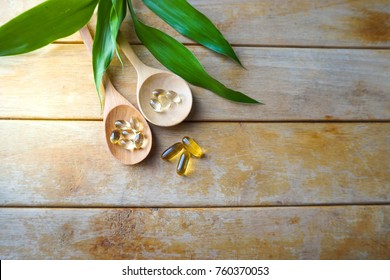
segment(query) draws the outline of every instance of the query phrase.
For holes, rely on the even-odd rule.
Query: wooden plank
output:
[[[288,1],[284,0],[219,0],[211,2],[204,0],[192,0],[191,3],[210,18],[217,26],[232,44],[256,45],[295,46],[316,46],[327,47],[331,46],[372,47],[390,47],[390,6],[388,0],[319,0],[315,1],[309,0]],[[140,17],[143,21],[161,29],[172,35],[177,35],[160,20],[152,15],[140,4],[141,0],[138,0],[138,8]]]
[[[388,0],[320,0],[316,1],[306,0],[289,1],[281,0],[217,0],[212,2],[203,0],[191,0],[190,3],[210,18],[232,44],[255,45],[298,46],[332,46],[355,47],[390,47],[390,8]],[[192,42],[179,35],[169,27],[143,5],[141,0],[133,1],[139,17],[145,22],[164,31],[185,43]],[[4,23],[15,16],[42,1],[38,0],[30,1],[24,0],[22,1],[5,1],[0,12],[0,24]],[[128,15],[122,27],[132,42],[138,42],[132,28],[130,17]],[[80,41],[80,37],[76,33],[64,41]],[[91,22],[94,27],[97,19],[93,18]]]
[[[193,109],[189,117],[190,120],[234,120],[238,121],[285,120],[390,120],[390,50],[343,50],[272,48],[256,48],[246,47],[238,48],[238,52],[247,70],[231,64],[225,59],[212,55],[201,47],[191,47],[210,73],[227,85],[266,103],[264,106],[248,106],[228,101],[208,91],[192,86],[195,101]],[[99,103],[93,82],[91,61],[83,45],[55,44],[33,53],[19,56],[0,58],[0,118],[101,119]],[[126,60],[124,70],[118,61],[114,61],[111,70],[115,86],[135,105],[135,97],[136,73]],[[144,62],[155,67],[162,67],[143,47],[137,46],[136,51]]]
[[[352,206],[350,207],[312,207],[217,209],[97,209],[0,209],[0,259],[390,259],[390,206]]]
[[[365,203],[390,203],[390,123],[357,124],[353,123],[328,124],[288,123],[186,123],[173,128],[152,127],[154,135],[152,152],[145,161],[135,166],[123,166],[111,157],[105,148],[102,122],[42,121],[0,121],[0,130],[3,134],[0,147],[0,205],[5,206],[130,206],[139,207],[180,206],[184,207],[286,205]],[[189,177],[176,176],[176,161],[169,163],[161,160],[160,155],[167,147],[180,140],[185,134],[194,137],[204,149],[206,154],[203,159],[192,159]]]

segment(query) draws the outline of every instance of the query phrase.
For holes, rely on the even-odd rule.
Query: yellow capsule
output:
[[[162,153],[161,158],[164,160],[170,160],[177,156],[183,149],[184,148],[182,143],[180,142],[178,142],[171,146]]]
[[[149,103],[153,110],[158,113],[163,112],[162,107],[160,103],[157,98],[152,98]]]
[[[123,129],[130,128],[130,126],[129,122],[128,122],[124,120],[119,120],[115,121],[115,127],[119,129]]]
[[[203,154],[203,152],[201,148],[195,141],[195,140],[187,136],[185,136],[184,138],[183,136],[182,142],[184,145],[185,149],[189,152],[194,156],[200,158]]]
[[[119,146],[127,150],[132,150],[130,151],[134,150],[135,146],[135,142],[132,140],[121,139],[118,143]]]
[[[121,133],[120,130],[116,129],[112,131],[110,135],[110,142],[114,144],[117,144],[121,137]]]
[[[121,135],[122,139],[130,140],[134,140],[134,139],[136,135],[136,133],[131,129],[123,129],[125,130],[121,130]]]
[[[163,89],[156,89],[152,91],[152,95],[155,97],[157,97],[161,94],[164,94],[166,91]]]
[[[129,121],[130,125],[130,128],[135,131],[142,131],[143,128],[141,123],[140,123],[138,118],[133,116],[129,118],[131,119]]]
[[[171,107],[172,103],[170,99],[164,94],[160,94],[157,96],[154,95],[154,96],[149,102],[150,105],[155,112],[159,113],[167,111]]]
[[[134,140],[134,144],[136,149],[138,149],[142,148],[142,147],[144,143],[145,137],[143,133],[141,132],[137,132]]]
[[[179,104],[181,101],[181,96],[176,93],[176,92],[172,90],[167,90],[169,91],[166,91],[165,95],[174,103]]]
[[[185,151],[181,154],[177,167],[177,174],[181,176],[186,174],[188,166],[188,165],[190,158],[190,153],[186,151]]]

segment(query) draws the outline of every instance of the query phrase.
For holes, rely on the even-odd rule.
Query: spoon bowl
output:
[[[118,105],[110,110],[105,118],[105,134],[106,140],[109,150],[114,157],[124,164],[133,164],[138,163],[144,159],[150,151],[152,146],[152,139],[151,132],[149,126],[145,127],[145,122],[140,121],[144,118],[137,110],[133,110],[127,105]],[[110,139],[110,135],[113,130],[116,129],[115,125],[115,121],[120,120],[125,120],[129,121],[131,117],[137,117],[140,122],[142,122],[143,129],[142,132],[145,137],[145,143],[142,149],[138,150],[134,150],[133,152],[126,150],[119,146],[111,143]]]
[[[150,152],[152,145],[152,132],[147,122],[139,111],[126,99],[117,91],[111,82],[107,74],[105,74],[103,78],[103,83],[105,90],[104,115],[104,119],[105,137],[108,148],[110,152],[117,160],[126,165],[132,165],[140,162],[147,157]],[[142,126],[142,132],[145,138],[145,143],[141,149],[136,149],[132,151],[125,149],[110,142],[110,137],[111,133],[115,128],[115,121],[120,120],[130,121],[130,117],[137,118]],[[93,40],[87,25],[80,30],[80,34],[88,50],[92,55],[92,48]]]
[[[140,110],[150,123],[160,126],[172,126],[180,123],[189,115],[192,105],[192,95],[187,83],[182,79],[175,75],[165,72],[159,72],[148,77],[140,86],[138,97],[139,106]],[[171,90],[179,94],[181,101],[177,104],[173,103],[167,112],[163,112],[159,113],[154,111],[150,104],[151,97],[154,90],[159,88]]]
[[[122,51],[132,64],[136,70],[138,76],[137,87],[137,100],[140,111],[149,122],[159,126],[167,127],[177,125],[187,118],[192,108],[193,100],[191,90],[187,82],[176,74],[166,71],[150,67],[141,62],[123,35],[119,31],[117,38],[118,44]],[[154,90],[158,89],[171,90],[176,92],[181,97],[181,102],[177,104],[172,104],[168,110],[163,112],[158,112],[154,111],[150,104],[150,100],[152,99]]]

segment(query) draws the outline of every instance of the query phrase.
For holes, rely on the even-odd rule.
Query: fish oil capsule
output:
[[[163,110],[165,111],[169,109],[172,103],[172,101],[164,94],[160,94],[158,97],[158,101],[159,101],[161,105]]]
[[[170,107],[171,105],[171,101],[166,97],[162,95],[161,95],[157,98],[152,98],[149,103],[150,103],[150,105],[155,112],[159,113],[167,111]]]
[[[152,95],[157,98],[160,94],[164,94],[166,91],[163,89],[156,89],[152,91]]]
[[[134,150],[135,146],[135,142],[133,140],[121,139],[118,143],[119,146],[127,150],[132,150],[130,151]]]
[[[179,104],[181,101],[182,100],[180,95],[178,95],[175,91],[171,90],[167,90],[165,94],[169,100],[170,99],[173,103]]]
[[[134,145],[136,149],[138,149],[142,148],[143,144],[144,144],[145,138],[144,134],[141,132],[137,132],[134,140]]]
[[[149,103],[152,108],[154,111],[159,113],[162,112],[161,105],[157,98],[152,98]]]
[[[187,171],[188,165],[190,158],[190,153],[186,151],[185,151],[181,154],[177,167],[177,174],[181,176],[185,175]]]
[[[115,127],[118,129],[123,129],[130,128],[130,126],[129,122],[128,122],[124,120],[119,120],[115,121]]]
[[[130,122],[130,127],[133,131],[137,132],[138,131],[142,131],[143,127],[138,118],[132,116],[131,118],[130,116],[129,124]]]
[[[171,146],[162,153],[161,158],[164,160],[170,160],[177,156],[183,149],[184,148],[182,143],[180,142],[178,142]]]
[[[183,136],[182,142],[186,150],[189,152],[194,156],[200,158],[203,154],[203,152],[201,148],[195,141],[195,140],[187,136],[185,136],[184,138]]]
[[[121,137],[121,133],[120,130],[116,129],[112,131],[110,135],[110,142],[113,144],[118,144],[118,140],[119,141]]]
[[[149,102],[154,111],[159,113],[167,111],[170,107],[172,103],[172,101],[164,94],[159,94],[156,96],[155,94],[154,97]]]
[[[131,129],[123,129],[125,130],[121,130],[121,138],[125,139],[126,140],[134,140],[136,135],[136,133]]]

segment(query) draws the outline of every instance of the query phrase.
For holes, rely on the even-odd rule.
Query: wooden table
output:
[[[291,1],[275,0],[213,1],[191,0],[192,4],[212,19],[231,43],[245,66],[246,70],[178,35],[142,5],[141,1],[135,1],[137,12],[144,21],[171,34],[189,46],[211,74],[227,85],[265,102],[265,106],[248,106],[229,102],[206,90],[192,87],[195,104],[187,121],[173,128],[152,127],[155,139],[151,155],[137,166],[123,166],[111,157],[105,146],[99,103],[93,82],[91,61],[77,33],[32,53],[0,59],[0,259],[390,259],[390,6],[388,0],[303,0]],[[205,148],[205,158],[192,160],[192,171],[188,177],[180,177],[175,174],[175,163],[162,162],[160,153],[185,135],[191,135]],[[123,72],[116,59],[109,70],[116,88],[135,104],[136,73],[126,60]],[[162,67],[135,38],[130,19],[126,18],[122,29],[142,60],[151,66]],[[0,24],[41,1],[1,1]]]

